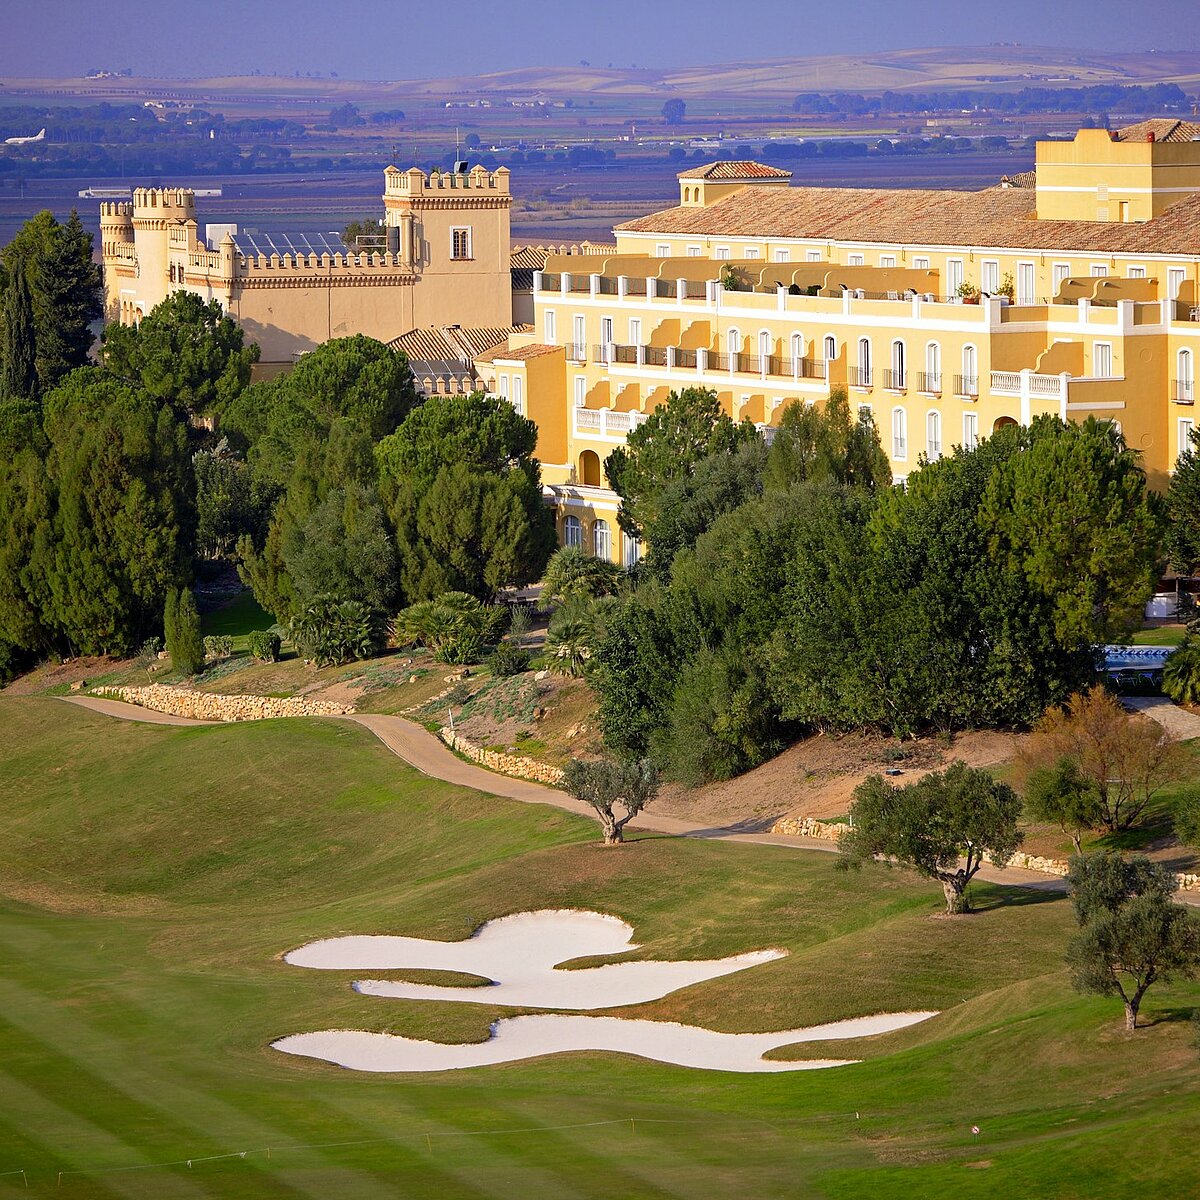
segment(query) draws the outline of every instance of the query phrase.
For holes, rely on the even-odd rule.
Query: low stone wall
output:
[[[527,779],[554,787],[561,786],[564,778],[563,771],[559,768],[522,756],[488,750],[462,737],[447,727],[441,727],[440,737],[449,747],[475,763],[502,774]]]
[[[1013,856],[1008,865],[1015,867],[1062,877],[1067,875],[1069,868],[1067,861],[1040,856],[1031,855],[1018,851]]]
[[[847,826],[841,824],[824,822],[809,816],[803,817],[785,817],[775,821],[769,833],[825,840],[838,840]]]
[[[110,697],[173,716],[216,722],[234,722],[298,716],[339,716],[354,712],[354,706],[295,697],[285,698],[248,695],[222,695],[156,684],[145,686],[99,687],[92,690],[93,695]]]

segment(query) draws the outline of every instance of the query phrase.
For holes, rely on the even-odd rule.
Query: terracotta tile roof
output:
[[[476,356],[475,362],[489,362],[501,360],[522,362],[546,355],[563,352],[563,347],[556,345],[532,344],[510,349],[506,343],[494,347]]]
[[[1036,187],[1036,171],[1032,169],[1001,177],[1001,187],[1032,189]]]
[[[720,181],[729,180],[778,179],[791,179],[792,172],[749,160],[720,161],[693,168],[678,174],[678,179],[703,179]]]
[[[544,265],[548,252],[547,248],[540,246],[518,246],[511,249],[510,256],[510,266],[514,269],[540,270]]]
[[[715,204],[703,207],[674,207],[615,227],[620,232],[751,238],[801,238],[873,243],[1141,253],[1200,254],[1200,192],[1183,198],[1154,220],[1130,224],[1035,219],[1036,197],[1033,189],[995,187],[981,191],[913,190],[790,187],[786,189],[743,189]]]
[[[1200,139],[1200,124],[1177,119],[1163,118],[1154,118],[1115,131],[1113,137],[1115,141],[1125,142],[1146,141],[1150,133],[1155,134],[1155,140],[1159,142],[1188,142]]]
[[[387,343],[393,350],[402,351],[419,374],[421,369],[445,371],[451,367],[461,371],[467,368],[473,359],[489,349],[507,344],[509,335],[531,331],[528,326],[494,328],[448,327],[428,327],[413,329]]]

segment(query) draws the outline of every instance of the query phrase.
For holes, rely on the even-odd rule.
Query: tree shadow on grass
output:
[[[981,913],[1003,908],[1024,907],[1059,901],[1067,901],[1068,895],[1061,880],[1052,879],[1043,884],[1007,886],[989,883],[972,884],[968,891],[972,913]]]
[[[1138,1029],[1162,1025],[1192,1022],[1200,1010],[1196,1005],[1178,1004],[1160,1008],[1156,1007],[1148,1013],[1144,1008],[1138,1015]]]

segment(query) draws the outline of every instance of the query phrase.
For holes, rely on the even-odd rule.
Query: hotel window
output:
[[[671,255],[671,248],[669,244],[657,244],[655,252],[656,256],[661,258],[670,257]]]
[[[872,365],[871,344],[869,338],[861,338],[858,343],[858,362],[855,382],[859,387],[872,387]]]
[[[631,569],[641,560],[641,540],[624,534],[623,541],[623,562],[626,569]]]
[[[791,369],[794,377],[799,377],[803,368],[804,346],[804,339],[801,333],[793,333],[790,339]]]
[[[470,227],[456,227],[451,229],[452,247],[452,258],[456,260],[468,260],[472,258],[472,232]]]
[[[1193,419],[1181,417],[1178,421],[1178,446],[1177,455],[1179,456],[1194,449],[1191,441],[1194,425]]]
[[[828,363],[834,360],[838,357],[836,338],[832,335],[826,335],[823,344],[824,361]]]
[[[931,461],[936,461],[941,455],[941,423],[940,414],[936,411],[931,411],[927,413],[926,423],[927,445],[926,450],[927,458]]]
[[[895,255],[880,255],[879,266],[882,268],[894,268],[896,265],[896,259]]]
[[[1031,305],[1035,303],[1035,264],[1031,262],[1017,263],[1016,304],[1021,305]]]
[[[1177,355],[1176,400],[1183,403],[1194,403],[1195,390],[1193,358],[1192,350],[1184,348],[1179,350]]]
[[[995,260],[989,260],[982,263],[981,274],[981,290],[990,295],[996,294],[1000,285],[1000,277],[999,262]]]
[[[727,331],[726,340],[727,352],[731,357],[741,352],[741,338],[740,331],[736,328],[732,328]]]
[[[899,339],[892,342],[891,353],[891,378],[889,382],[891,388],[897,390],[903,390],[907,387],[905,343]]]
[[[965,413],[963,417],[963,448],[972,451],[978,447],[978,415],[974,413]]]
[[[755,260],[760,258],[760,250],[756,247],[744,247],[744,258],[747,260]]]
[[[508,399],[509,395],[509,376],[506,374],[501,374],[498,378],[499,396],[504,399]]]
[[[702,247],[697,245],[689,245],[687,248],[687,257],[700,257],[702,253]]]
[[[1146,268],[1143,266],[1130,266],[1127,270],[1127,278],[1132,279],[1142,279],[1146,278]]]
[[[1053,290],[1053,298],[1058,299],[1063,283],[1071,276],[1071,265],[1067,263],[1054,263],[1052,268]]]
[[[926,256],[915,256],[912,261],[912,265],[914,269],[930,269],[930,259]]]
[[[564,545],[570,547],[582,547],[582,525],[578,517],[568,515],[564,520]]]
[[[964,280],[964,264],[962,259],[951,258],[947,260],[947,282],[948,296],[955,297]]]
[[[1113,374],[1113,355],[1111,343],[1095,342],[1093,348],[1093,376],[1097,378],[1111,378]]]
[[[607,521],[598,518],[593,524],[593,552],[594,556],[607,562],[611,559],[611,532]]]
[[[892,457],[896,459],[905,459],[907,455],[906,420],[906,413],[904,409],[897,407],[892,410]]]
[[[974,345],[965,345],[962,351],[962,372],[957,391],[958,395],[966,397],[974,397],[978,395],[977,350]]]
[[[860,253],[850,253],[847,258],[847,264],[850,266],[861,266],[865,265],[865,256]]]
[[[940,345],[935,342],[927,343],[925,355],[925,373],[924,386],[921,390],[931,393],[940,394],[941,390],[941,358]]]
[[[1177,300],[1185,278],[1186,273],[1184,268],[1169,268],[1167,275],[1168,283],[1167,294],[1169,299],[1173,300]]]
[[[582,314],[576,314],[573,318],[573,341],[569,357],[573,356],[577,362],[586,362],[586,317]]]
[[[731,256],[731,252],[730,247],[726,246],[716,248],[716,256],[718,260],[729,260]]]
[[[1130,218],[1130,214],[1129,201],[1121,199],[1118,203],[1118,218],[1120,222],[1125,223],[1129,222]]]
[[[574,402],[576,408],[583,408],[586,404],[586,398],[587,382],[585,376],[579,375],[574,378]]]
[[[806,261],[811,262],[818,262],[822,261],[820,250],[813,250],[811,249],[806,251]]]
[[[523,378],[519,375],[514,375],[512,383],[513,387],[512,398],[512,403],[518,414],[524,415],[523,392]]]
[[[789,263],[791,260],[791,254],[789,249],[776,249],[774,256],[775,262],[780,263]]]
[[[556,311],[551,309],[545,312],[544,317],[544,336],[547,345],[556,345]]]
[[[1092,277],[1108,277],[1109,269],[1107,264],[1099,263],[1092,263],[1090,269],[1090,273]]]

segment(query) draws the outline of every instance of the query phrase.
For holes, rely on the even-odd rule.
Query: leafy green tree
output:
[[[368,605],[358,600],[343,600],[333,597],[318,597],[303,606],[289,622],[289,636],[303,658],[318,667],[332,666],[355,660],[367,659],[378,653],[382,643],[382,628],[378,613]]]
[[[1193,705],[1200,704],[1200,641],[1188,635],[1178,647],[1167,659],[1163,669],[1162,691],[1179,704]]]
[[[661,111],[667,125],[678,125],[683,121],[686,113],[686,103],[682,100],[675,97],[666,101],[663,105]]]
[[[168,636],[167,647],[174,669],[185,675],[194,675],[203,667],[205,648],[201,633],[201,624],[193,593],[190,588],[179,589],[173,613],[169,599],[164,617],[164,627],[169,619],[173,618]]]
[[[1080,929],[1068,945],[1067,960],[1075,989],[1086,993],[1120,996],[1125,1009],[1125,1030],[1135,1031],[1141,1004],[1149,987],[1178,975],[1192,977],[1200,963],[1200,923],[1182,906],[1171,901],[1174,881],[1164,868],[1141,856],[1126,860],[1114,851],[1073,857],[1068,880],[1072,889],[1072,902]]]
[[[659,787],[659,773],[649,761],[625,762],[608,759],[580,760],[572,758],[564,769],[564,787],[572,796],[588,805],[595,811],[603,830],[605,845],[616,845],[624,842],[624,827],[656,797]],[[624,815],[618,816],[615,811],[617,806],[624,810]]]
[[[401,591],[411,601],[434,597],[445,591],[462,590],[485,600],[503,587],[531,583],[541,576],[556,543],[552,515],[542,500],[540,465],[533,455],[537,428],[500,398],[476,392],[468,396],[433,396],[408,415],[399,428],[376,446],[381,491],[394,528],[401,565]]]
[[[1138,621],[1155,584],[1163,532],[1159,502],[1149,490],[1136,453],[1127,448],[1114,424],[1089,418],[1083,425],[1064,424],[1055,417],[1038,417],[1022,436],[1022,453],[1011,456],[991,478],[980,516],[992,555],[1012,573],[1021,574],[1050,607],[1055,635],[1060,643],[1101,643],[1122,635]]]
[[[234,558],[238,538],[248,534],[255,541],[261,540],[274,498],[271,489],[258,478],[244,460],[230,449],[226,440],[222,439],[215,449],[195,452],[192,459],[196,490],[197,525],[196,538],[197,554],[207,559]]]
[[[373,490],[353,481],[329,491],[304,524],[293,530],[283,547],[284,563],[294,585],[300,605],[322,594],[363,601],[370,607],[384,611],[390,610],[396,595],[396,562],[394,548],[381,506]]]
[[[810,405],[794,400],[785,406],[779,419],[766,464],[764,485],[769,489],[783,489],[803,480],[826,481],[871,491],[890,487],[892,479],[889,461],[880,444],[877,429],[869,418],[852,418],[845,389],[835,388],[824,405]]]
[[[273,630],[255,630],[249,633],[247,640],[247,647],[251,656],[260,661],[271,663],[278,661],[281,650],[281,637]]]
[[[1082,853],[1082,836],[1085,831],[1099,827],[1102,821],[1102,810],[1099,796],[1092,782],[1084,777],[1076,762],[1070,758],[1063,758],[1052,766],[1039,768],[1030,773],[1026,782],[1024,798],[1026,814],[1032,820],[1055,824],[1071,838],[1076,854]]]
[[[1192,429],[1186,447],[1182,447],[1166,493],[1165,504],[1167,523],[1166,544],[1171,568],[1183,574],[1194,574],[1200,563],[1200,452],[1200,431]]]
[[[38,394],[36,338],[32,303],[25,270],[19,263],[5,291],[3,310],[3,325],[0,329],[0,401],[36,398]]]
[[[740,445],[760,437],[750,422],[735,423],[723,412],[715,391],[694,388],[670,393],[665,404],[656,408],[646,421],[630,433],[625,445],[613,451],[604,464],[608,481],[621,498],[619,521],[626,533],[639,537],[658,519],[664,492],[671,483],[692,475],[699,461],[719,452],[730,453]]]
[[[549,559],[542,580],[540,605],[544,611],[555,604],[562,604],[574,599],[615,595],[620,587],[623,572],[616,564],[589,554],[580,546],[565,546],[554,552]]]
[[[669,580],[672,565],[680,552],[694,547],[697,541],[720,517],[762,494],[764,470],[768,452],[764,441],[757,438],[739,445],[732,453],[722,450],[699,460],[693,473],[672,481],[664,490],[652,520],[648,521],[644,533],[649,546],[646,569],[664,582]]]
[[[37,322],[37,369],[40,388],[44,392],[56,386],[72,370],[87,365],[94,340],[92,326],[103,314],[103,289],[99,265],[92,260],[92,236],[84,228],[77,211],[73,209],[67,222],[57,228],[48,248],[37,264],[33,288],[40,301],[34,305]]]
[[[877,857],[895,861],[942,883],[948,916],[970,911],[966,888],[986,859],[1001,867],[1005,867],[1023,840],[1016,826],[1021,812],[1021,800],[1008,785],[996,782],[988,772],[957,761],[943,772],[934,772],[913,783],[895,787],[877,774],[856,787],[851,812],[851,828],[840,838],[840,866],[849,867]]]
[[[101,359],[110,372],[144,389],[154,399],[197,413],[221,412],[248,384],[252,364],[260,358],[257,345],[245,345],[242,329],[215,300],[206,302],[193,291],[177,290],[160,303],[136,325],[109,324],[104,333]]]

